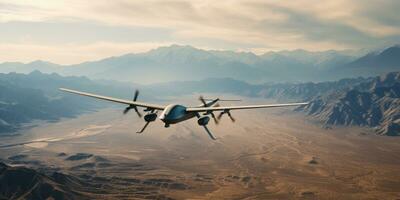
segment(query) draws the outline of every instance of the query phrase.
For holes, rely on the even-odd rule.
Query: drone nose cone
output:
[[[159,119],[163,121],[165,120],[166,116],[162,114],[163,115],[160,115]]]

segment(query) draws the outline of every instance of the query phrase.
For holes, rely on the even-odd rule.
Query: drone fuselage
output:
[[[188,112],[186,111],[186,107],[181,105],[175,104],[171,104],[167,106],[166,107],[161,114],[159,118],[161,120],[166,124],[174,124],[196,117],[196,113],[192,112]]]

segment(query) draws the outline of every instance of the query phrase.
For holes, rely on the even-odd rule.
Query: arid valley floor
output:
[[[139,199],[143,198],[158,199],[339,199],[400,199],[400,138],[377,136],[362,128],[323,128],[303,115],[287,109],[260,110],[234,113],[237,123],[232,123],[225,117],[218,126],[209,126],[219,138],[217,141],[210,140],[202,128],[193,120],[172,126],[167,129],[158,121],[149,125],[148,129],[141,135],[135,133],[145,123],[133,113],[123,116],[120,109],[110,108],[91,113],[85,114],[73,119],[66,119],[53,123],[44,123],[34,128],[25,130],[19,136],[1,137],[0,157],[5,163],[13,165],[22,165],[42,171],[55,171],[75,177],[69,184],[75,192],[89,198],[112,199]]]

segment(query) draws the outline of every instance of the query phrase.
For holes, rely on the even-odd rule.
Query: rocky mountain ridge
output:
[[[71,199],[88,199],[81,195],[75,191],[70,189],[71,184],[78,184],[79,186],[79,181],[65,181],[74,179],[67,175],[59,173],[55,173],[51,176],[46,175],[39,172],[35,170],[24,167],[12,167],[7,165],[3,163],[0,163],[0,200],[15,199],[63,199],[67,200]]]
[[[305,112],[326,125],[353,125],[374,127],[378,134],[394,136],[396,135],[400,135],[400,72],[392,72],[380,77],[375,78],[370,81],[361,83],[346,89],[327,93],[316,97],[311,100],[309,105],[297,109]]]

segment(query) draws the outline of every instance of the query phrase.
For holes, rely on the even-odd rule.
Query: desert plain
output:
[[[210,128],[219,139],[212,141],[194,119],[165,129],[160,121],[150,124],[147,130],[141,134],[136,133],[145,123],[133,113],[123,116],[120,108],[112,107],[55,122],[41,122],[32,127],[21,130],[17,135],[1,137],[0,157],[2,161],[13,166],[23,165],[45,173],[53,172],[69,175],[65,182],[75,192],[88,198],[105,199],[288,199],[400,199],[400,138],[375,135],[372,130],[361,127],[325,127],[302,114],[289,109],[270,109],[233,112],[236,122],[232,123],[228,118],[223,118],[218,125],[210,124]]]

